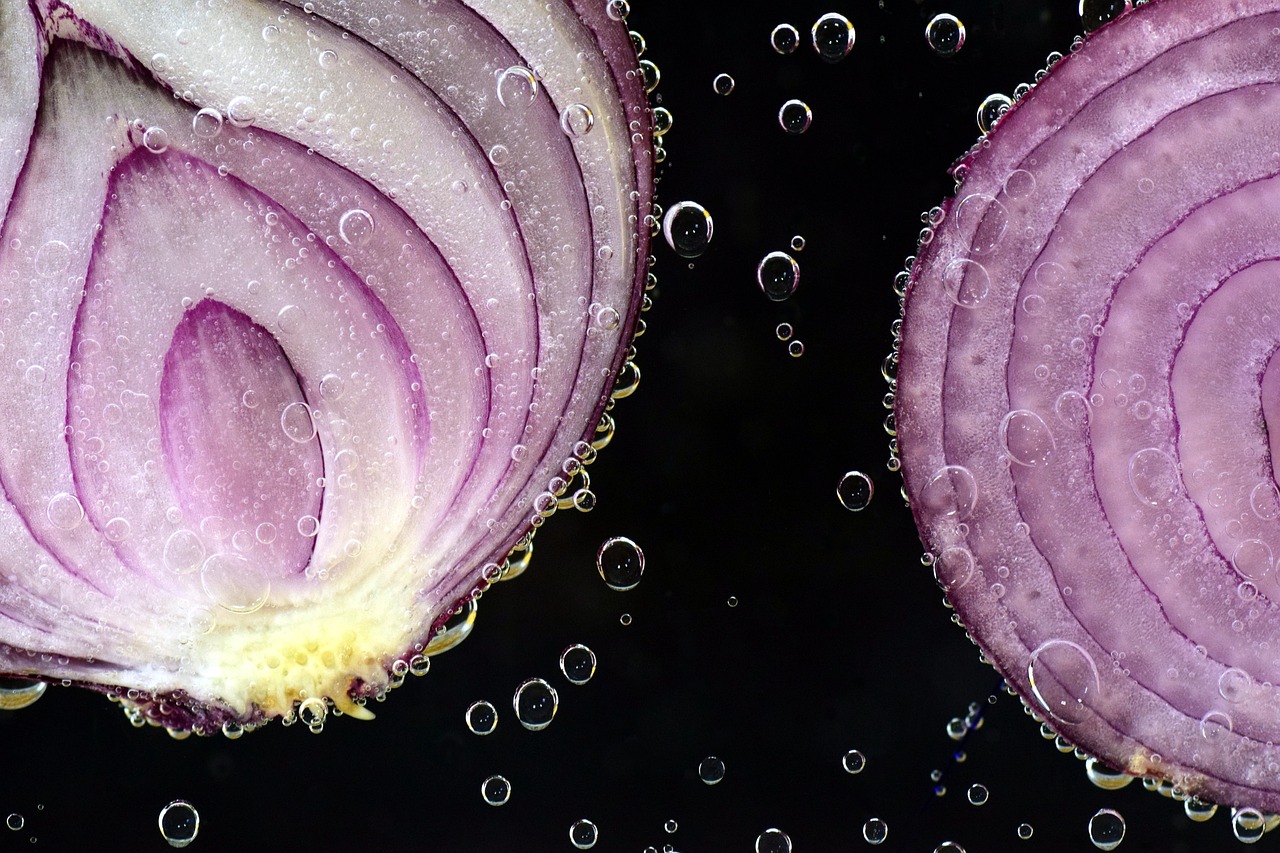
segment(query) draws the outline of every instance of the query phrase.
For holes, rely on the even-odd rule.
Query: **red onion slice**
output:
[[[67,679],[117,694],[133,714],[180,733],[303,713],[312,724],[328,703],[365,718],[362,697],[383,691],[462,601],[490,585],[509,551],[555,509],[572,475],[594,456],[591,438],[627,352],[643,289],[652,183],[650,116],[628,31],[598,4],[367,3],[356,17],[341,3],[267,4],[238,0],[211,10],[179,2],[4,3],[6,77],[0,84],[0,202],[6,204],[0,246],[0,342],[11,374],[0,390],[11,416],[0,423],[0,526],[8,546],[0,568],[8,582],[0,607],[0,672],[49,680]],[[559,117],[572,104],[591,110],[590,131],[566,135]]]
[[[901,331],[895,417],[907,494],[940,584],[986,656],[1030,705],[1067,739],[1119,769],[1163,778],[1204,799],[1280,812],[1280,633],[1278,620],[1280,515],[1272,453],[1279,380],[1280,318],[1272,297],[1280,263],[1280,39],[1280,3],[1251,0],[1226,6],[1178,0],[1158,0],[1099,30],[1014,106],[956,168],[958,189],[911,271]]]

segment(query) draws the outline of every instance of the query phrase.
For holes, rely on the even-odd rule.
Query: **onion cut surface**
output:
[[[896,381],[895,422],[905,488],[936,576],[972,637],[1013,688],[1063,737],[1120,770],[1164,778],[1201,799],[1280,812],[1280,510],[1274,461],[1280,446],[1280,73],[1280,3],[1270,0],[1217,3],[1153,0],[1098,31],[1053,68],[957,166],[958,192],[921,248],[906,290]]]
[[[4,418],[0,423],[0,672],[79,683],[116,694],[135,716],[182,733],[292,716],[303,699],[371,718],[359,698],[383,691],[462,603],[500,577],[507,556],[547,515],[595,449],[591,444],[635,327],[644,283],[652,189],[650,115],[628,30],[598,3],[440,0],[427,6],[375,0],[296,3],[0,0],[0,102],[0,343]],[[568,106],[591,111],[589,133],[566,134],[559,117]]]

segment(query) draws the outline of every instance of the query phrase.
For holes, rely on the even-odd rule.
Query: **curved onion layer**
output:
[[[372,717],[356,699],[383,690],[463,601],[499,577],[507,555],[547,515],[594,449],[589,442],[626,355],[643,288],[652,180],[647,100],[629,34],[601,2],[318,0],[308,3],[0,0],[0,104],[0,289],[0,404],[9,413],[0,423],[0,672],[87,684],[120,695],[136,716],[184,732],[290,715],[303,699],[313,723],[327,701],[356,716]]]
[[[901,335],[895,418],[907,493],[940,584],[987,657],[1031,706],[1067,739],[1121,770],[1166,778],[1204,799],[1280,812],[1280,519],[1275,463],[1280,422],[1280,1],[1156,0],[1106,26],[1065,59],[956,167],[959,189],[911,272]]]

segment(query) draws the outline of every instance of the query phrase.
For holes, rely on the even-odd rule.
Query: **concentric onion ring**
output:
[[[357,700],[385,689],[461,602],[496,579],[507,553],[549,514],[594,450],[590,442],[628,350],[642,295],[652,189],[651,117],[629,34],[601,3],[389,2],[342,3],[150,2],[4,0],[0,175],[3,396],[0,527],[7,548],[0,560],[0,673],[79,682],[117,693],[135,715],[180,733],[291,715],[305,699],[313,719],[329,702],[356,716],[371,716]],[[593,119],[566,132],[560,115],[571,108]]]
[[[1118,769],[1165,778],[1203,799],[1280,812],[1280,549],[1280,515],[1274,459],[1280,416],[1280,2],[1255,0],[1226,4],[1154,0],[1100,30],[1056,66],[957,167],[958,190],[911,272],[901,331],[895,417],[907,494],[939,582],[969,631],[1010,685],[1064,737]]]

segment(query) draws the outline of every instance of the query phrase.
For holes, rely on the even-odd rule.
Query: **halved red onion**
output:
[[[314,725],[328,704],[367,718],[361,699],[391,685],[459,607],[501,576],[509,555],[556,507],[594,453],[597,423],[628,353],[643,290],[652,189],[651,119],[629,34],[600,2],[437,1],[427,6],[386,1],[281,3],[4,0],[0,126],[0,268],[4,419],[1,423],[0,673],[88,684],[118,696],[135,716],[182,733],[302,713]]]
[[[1203,799],[1280,811],[1280,526],[1275,460],[1280,331],[1280,2],[1249,0],[1228,4],[1157,0],[1105,26],[1064,59],[956,166],[957,192],[924,240],[906,292],[896,387],[896,429],[908,497],[939,583],[986,657],[1053,728],[1083,749],[1130,773],[1162,777]]]

